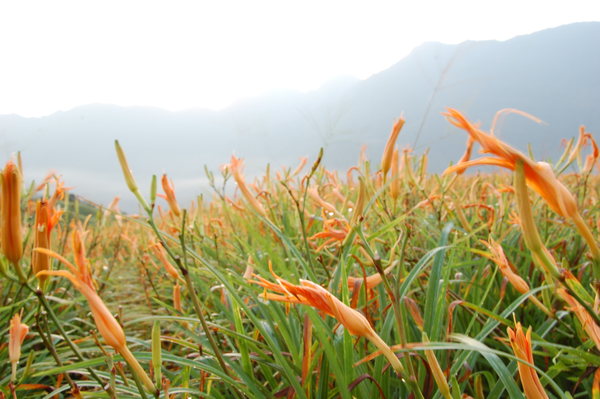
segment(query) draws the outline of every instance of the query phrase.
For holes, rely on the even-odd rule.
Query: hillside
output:
[[[326,150],[326,165],[331,168],[346,168],[355,162],[361,145],[367,144],[371,158],[378,158],[393,122],[402,112],[408,121],[399,139],[400,145],[414,146],[418,153],[430,148],[430,170],[439,171],[462,152],[466,136],[449,125],[440,114],[446,106],[459,108],[474,120],[480,120],[486,128],[497,109],[509,107],[518,108],[540,117],[545,123],[541,125],[514,116],[507,118],[499,130],[502,137],[521,149],[531,142],[539,158],[557,155],[561,138],[575,136],[579,125],[584,123],[591,132],[600,132],[600,53],[591,50],[600,48],[600,21],[562,26],[505,41],[466,42],[456,45],[425,43],[390,68],[362,81],[349,78],[338,79],[311,93],[281,91],[240,102],[221,111],[195,110],[172,112],[146,107],[123,107],[93,104],[39,118],[25,118],[14,115],[0,115],[0,146],[5,156],[17,150],[22,150],[28,177],[40,179],[52,166],[63,174],[68,185],[75,186],[78,193],[106,204],[114,195],[123,195],[129,202],[113,151],[113,139],[118,138],[126,149],[136,176],[142,182],[149,182],[151,173],[166,171],[173,177],[180,197],[184,199],[204,186],[203,164],[215,170],[233,153],[247,160],[249,175],[256,173],[269,161],[274,165],[294,165],[300,156],[314,156],[322,145]]]

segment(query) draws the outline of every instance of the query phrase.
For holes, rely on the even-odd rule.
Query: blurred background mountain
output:
[[[496,111],[505,108],[517,108],[541,118],[545,123],[539,124],[515,115],[503,118],[496,131],[501,138],[524,151],[530,142],[537,159],[554,159],[561,152],[560,139],[576,136],[581,123],[598,136],[600,126],[600,21],[567,25],[503,41],[470,41],[455,45],[425,43],[390,68],[363,80],[341,77],[312,92],[279,91],[242,101],[220,111],[196,109],[180,112],[172,112],[150,107],[123,107],[101,104],[92,104],[38,118],[27,118],[16,115],[0,115],[0,147],[5,157],[22,150],[26,178],[39,180],[52,169],[63,175],[67,185],[75,187],[74,192],[106,205],[116,194],[123,197],[125,209],[134,209],[132,196],[127,193],[114,152],[113,139],[119,139],[127,153],[134,174],[142,187],[147,187],[152,174],[166,173],[173,178],[180,201],[184,203],[207,189],[203,166],[215,171],[233,154],[246,160],[246,176],[257,174],[269,163],[275,168],[285,165],[294,167],[303,155],[313,160],[321,146],[325,148],[325,164],[330,168],[344,170],[356,163],[361,145],[366,145],[370,160],[378,161],[395,118],[403,114],[407,121],[398,141],[400,147],[411,147],[418,155],[429,149],[429,172],[438,172],[461,156],[467,135],[450,125],[441,114],[446,107],[456,107],[487,130]]]

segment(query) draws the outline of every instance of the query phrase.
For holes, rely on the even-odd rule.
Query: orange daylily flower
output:
[[[534,363],[531,345],[531,326],[524,335],[521,324],[517,322],[515,331],[509,327],[507,331],[514,354],[519,359],[534,365]],[[549,399],[534,368],[521,362],[518,362],[518,369],[520,378],[525,395],[527,399]]]
[[[382,157],[381,163],[381,167],[382,173],[385,178],[390,168],[392,163],[392,159],[394,150],[398,136],[405,122],[404,118],[400,117],[395,123],[393,127],[385,147]]]
[[[383,281],[380,273],[375,273],[364,278],[348,276],[348,288],[352,291],[357,283],[364,283],[366,279],[366,289],[371,290],[377,286]],[[388,275],[387,274],[396,266],[397,262],[394,262],[384,270],[384,274]]]
[[[514,270],[514,266],[511,265],[505,255],[501,245],[490,238],[489,242],[483,242],[491,252],[491,256],[486,256],[493,261],[499,268],[502,274],[519,293],[523,294],[529,291],[530,288],[526,281],[518,275]]]
[[[16,369],[21,353],[21,347],[24,340],[29,331],[29,327],[25,324],[21,322],[21,315],[17,312],[13,317],[10,322],[9,335],[9,343],[8,347],[9,355],[9,360],[11,364],[12,368],[12,381],[16,380]]]
[[[582,305],[563,288],[558,288],[557,291],[558,295],[569,305],[571,311],[573,311],[580,322],[584,330],[590,339],[595,343],[596,347],[600,350],[600,326],[598,326],[592,317]]]
[[[181,212],[180,208],[176,199],[173,182],[168,179],[166,174],[163,174],[161,181],[162,187],[165,194],[164,196],[161,195],[168,203],[171,210],[176,216],[180,216]]]
[[[230,164],[225,166],[231,171],[232,175],[238,186],[243,195],[253,208],[261,215],[266,218],[268,217],[266,212],[262,205],[258,201],[248,188],[243,177],[242,172],[243,164],[243,160],[242,160],[233,156],[231,158]]]
[[[471,157],[472,151],[475,141],[471,135],[467,139],[466,148],[464,153],[460,160],[459,159],[458,164],[462,164],[467,162],[469,161]],[[457,171],[457,174],[462,174],[467,169],[464,169],[460,171]]]
[[[104,213],[104,218],[107,218],[112,212],[114,215],[114,217],[118,225],[121,226],[122,224],[122,216],[120,213],[119,204],[120,198],[121,197],[117,196],[113,198],[113,199],[109,205],[106,209]]]
[[[323,230],[319,232],[308,238],[310,240],[325,238],[327,240],[317,248],[317,252],[318,251],[327,246],[336,242],[343,242],[347,235],[350,230],[349,224],[344,220],[333,218],[327,219],[326,217],[323,223]]]
[[[340,215],[334,205],[326,201],[320,196],[317,188],[313,187],[307,189],[307,192],[310,197],[322,208],[332,213],[334,213]]]
[[[587,132],[586,135],[586,141],[589,141],[592,151],[586,158],[583,170],[584,173],[590,173],[600,157],[600,150],[596,142],[591,133]]]
[[[90,272],[89,262],[86,258],[84,244],[80,232],[77,228],[71,235],[72,246],[76,265],[74,265],[65,258],[54,251],[43,248],[35,248],[35,251],[55,258],[65,264],[69,270],[48,270],[42,271],[37,275],[59,276],[67,278],[80,293],[84,295],[89,305],[95,323],[101,335],[104,339],[106,343],[112,347],[123,356],[133,370],[140,378],[149,391],[154,392],[155,388],[151,380],[147,375],[137,360],[127,347],[125,334],[122,328],[96,291],[96,289],[93,278]]]
[[[290,177],[293,177],[300,173],[302,169],[303,169],[307,162],[308,158],[304,157],[303,156],[300,160],[300,162],[293,172],[290,175]]]
[[[528,292],[530,288],[526,281],[516,273],[516,269],[505,256],[502,246],[491,238],[489,242],[481,241],[487,246],[491,253],[490,255],[486,255],[486,257],[492,260],[498,267],[503,275],[508,281],[519,293],[524,294]],[[533,302],[540,310],[549,315],[551,314],[547,307],[534,296],[529,296],[529,300]]]
[[[459,163],[446,169],[444,173],[461,172],[472,166],[489,165],[498,166],[515,170],[517,160],[523,162],[526,180],[529,186],[545,199],[552,210],[564,217],[574,218],[578,213],[576,200],[568,190],[557,178],[548,164],[544,162],[535,162],[519,151],[498,139],[493,134],[489,134],[477,128],[458,111],[454,109],[448,109],[446,116],[450,123],[468,132],[471,138],[480,144],[482,153],[494,154],[498,158],[486,157]]]
[[[572,149],[569,155],[569,157],[567,161],[567,164],[569,164],[579,157],[582,149],[585,144],[586,140],[586,135],[585,128],[582,124],[579,129],[579,134],[578,139],[575,145]]]
[[[173,305],[176,310],[180,312],[182,311],[181,300],[181,287],[178,282],[177,282],[174,288],[173,293]]]
[[[393,199],[395,199],[399,196],[400,192],[400,175],[401,167],[399,157],[399,153],[398,149],[394,149],[391,165],[391,178],[392,180],[390,184],[390,194]]]
[[[270,300],[311,306],[334,318],[345,327],[350,334],[364,337],[370,340],[377,348],[381,350],[396,371],[401,372],[403,368],[395,354],[383,340],[378,335],[374,330],[366,318],[361,313],[345,304],[321,286],[311,281],[300,279],[300,285],[293,284],[275,275],[271,267],[271,272],[278,283],[273,283],[259,276],[255,275],[258,280],[251,280],[251,282],[277,293],[266,292],[261,295],[265,299]]]
[[[89,269],[89,263],[86,258],[84,246],[81,234],[78,230],[74,230],[71,236],[71,241],[73,249],[76,266],[55,252],[44,248],[35,248],[35,252],[56,258],[67,266],[70,271],[62,270],[44,270],[37,275],[60,276],[69,279],[76,289],[84,295],[89,303],[92,315],[100,333],[105,340],[107,344],[118,350],[125,346],[125,336],[121,327],[97,293],[92,276]]]
[[[38,201],[36,207],[36,211],[34,239],[34,247],[50,249],[50,241],[51,231],[58,222],[61,212],[56,212],[51,209],[48,201]],[[50,269],[51,263],[49,257],[46,255],[35,251],[32,256],[32,268],[35,275],[42,271]],[[43,287],[47,278],[44,274],[39,276],[40,287]]]
[[[150,247],[165,269],[170,276],[178,281],[183,279],[180,276],[178,271],[171,263],[167,258],[167,254],[161,244],[155,241]]]

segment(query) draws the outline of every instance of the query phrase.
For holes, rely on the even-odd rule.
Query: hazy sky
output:
[[[108,0],[38,1],[16,0],[0,2],[0,114],[17,113],[26,116],[39,116],[89,103],[109,103],[121,105],[148,105],[177,110],[199,107],[219,109],[239,99],[279,88],[312,90],[335,76],[348,75],[365,78],[390,66],[423,41],[455,43],[467,40],[496,39],[500,40],[572,22],[600,20],[600,0],[493,1],[334,1],[247,1],[190,1]]]

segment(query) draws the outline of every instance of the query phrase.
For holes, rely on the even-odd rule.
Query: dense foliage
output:
[[[0,282],[0,397],[37,398],[85,397],[338,398],[542,398],[584,398],[600,396],[600,283],[597,238],[600,227],[598,155],[592,136],[582,129],[579,139],[567,142],[564,156],[552,166],[536,162],[479,129],[451,109],[447,118],[470,135],[464,157],[443,175],[427,175],[427,156],[395,149],[403,121],[397,121],[378,166],[361,156],[357,166],[344,173],[323,169],[318,158],[292,169],[270,170],[255,180],[244,179],[241,160],[234,157],[217,175],[206,171],[215,193],[210,201],[200,197],[184,210],[177,202],[173,186],[166,176],[153,183],[150,195],[140,193],[120,146],[116,147],[128,187],[140,202],[140,216],[120,213],[116,201],[105,209],[82,212],[79,200],[70,195],[58,176],[50,176],[41,184],[20,192],[19,165],[9,163],[3,172],[1,238],[3,252]],[[468,166],[491,164],[511,169],[509,173],[461,174]],[[470,161],[474,142],[492,156]],[[19,357],[8,353],[22,339]]]

